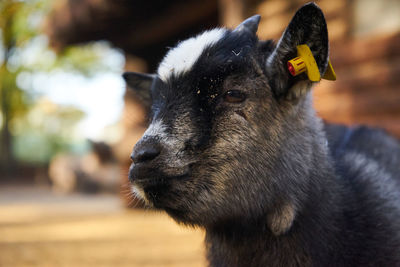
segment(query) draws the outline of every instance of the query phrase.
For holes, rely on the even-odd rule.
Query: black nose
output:
[[[159,144],[158,143],[150,142],[139,142],[135,147],[131,155],[131,158],[134,163],[139,163],[152,160],[157,157],[160,153],[161,152],[161,148]]]

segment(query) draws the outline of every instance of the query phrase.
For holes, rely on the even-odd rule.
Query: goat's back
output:
[[[398,140],[391,136],[381,129],[362,126],[349,127],[342,125],[325,123],[324,126],[331,154],[338,168],[338,163],[348,163],[360,161],[363,159],[373,164],[377,164],[380,170],[384,171],[391,176],[391,178],[400,183],[400,144]]]

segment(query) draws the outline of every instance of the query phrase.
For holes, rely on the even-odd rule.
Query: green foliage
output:
[[[50,73],[56,70],[71,72],[86,76],[90,76],[109,68],[103,58],[104,50],[110,48],[106,45],[97,43],[81,46],[70,47],[57,54],[49,48],[48,38],[39,31],[53,1],[47,0],[31,0],[27,1],[15,0],[0,0],[0,7],[0,129],[2,133],[0,137],[0,164],[6,165],[13,151],[18,159],[32,161],[32,158],[41,162],[45,162],[56,152],[69,146],[73,141],[69,131],[74,128],[84,114],[75,108],[58,106],[56,111],[50,114],[40,110],[35,102],[41,97],[32,94],[32,88],[19,88],[17,81],[20,73],[28,73],[32,74],[45,72]],[[41,124],[29,119],[33,115],[42,117]],[[5,137],[12,134],[11,140]]]
[[[1,84],[0,89],[1,87],[0,101],[4,99],[4,103],[2,108],[8,112],[8,117],[13,118],[19,116],[24,115],[28,108],[28,106],[24,98],[25,92],[16,86],[15,82],[17,74],[18,73],[8,72],[5,66],[1,66],[0,69]]]
[[[16,156],[23,161],[32,163],[41,164],[48,162],[56,151],[72,150],[74,145],[78,145],[82,144],[82,140],[77,137],[73,130],[79,121],[84,117],[84,113],[72,106],[59,106],[42,97],[27,113],[26,116],[17,120],[13,123],[12,132],[16,137],[13,149]],[[35,153],[27,153],[27,151],[35,151]]]
[[[57,67],[73,72],[78,72],[86,76],[91,76],[99,72],[104,71],[110,70],[108,66],[102,60],[102,56],[106,49],[110,49],[103,43],[93,43],[79,46],[72,46],[65,49],[59,56],[53,67]]]

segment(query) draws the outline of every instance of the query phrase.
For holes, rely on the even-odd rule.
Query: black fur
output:
[[[149,130],[134,148],[133,154],[145,154],[150,147],[160,149],[154,155],[131,165],[130,179],[142,198],[152,207],[164,210],[179,223],[204,227],[206,231],[207,256],[211,266],[400,266],[400,147],[399,142],[380,131],[364,128],[348,128],[338,125],[323,124],[315,114],[311,104],[311,84],[304,74],[292,79],[285,67],[288,59],[295,56],[296,45],[306,43],[311,47],[321,73],[325,71],[328,60],[328,45],[326,25],[322,11],[314,4],[307,4],[299,10],[276,46],[270,41],[260,42],[254,33],[259,20],[253,18],[245,26],[252,30],[228,30],[219,41],[207,47],[191,69],[163,80],[155,76],[151,87],[152,119]],[[228,102],[225,97],[226,91],[239,90],[247,97],[243,102]]]

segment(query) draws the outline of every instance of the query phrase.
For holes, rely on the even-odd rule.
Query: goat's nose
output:
[[[160,154],[161,150],[161,148],[159,144],[153,143],[143,143],[137,145],[131,155],[131,158],[134,163],[139,163],[147,161],[149,161],[155,158]]]

